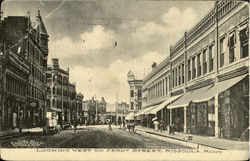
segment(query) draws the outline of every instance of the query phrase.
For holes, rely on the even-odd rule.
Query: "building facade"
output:
[[[115,122],[119,124],[120,123],[122,124],[125,119],[126,115],[128,115],[130,111],[129,104],[125,103],[127,102],[123,102],[119,103],[117,101],[115,104],[115,118],[116,116]]]
[[[48,109],[55,112],[57,116],[59,124],[61,124],[61,125],[65,122],[71,122],[76,113],[76,93],[75,84],[71,84],[69,81],[69,68],[68,70],[64,70],[59,67],[59,60],[53,57],[52,61],[52,65],[47,67],[47,85],[49,89],[48,91],[47,99]]]
[[[107,104],[104,98],[102,96],[102,99],[100,101],[95,99],[93,96],[91,100],[88,100],[84,101],[84,104],[86,104],[88,111],[88,118],[87,120],[88,124],[94,124],[103,123],[105,122],[106,114],[106,106]]]
[[[145,96],[145,102],[142,110],[136,114],[144,117],[149,123],[152,117],[156,116],[167,125],[174,125],[177,131],[194,134],[207,135],[223,138],[247,138],[246,134],[249,124],[249,113],[248,109],[249,105],[249,51],[248,47],[249,43],[249,7],[247,3],[234,1],[222,1],[214,3],[216,4],[203,19],[193,28],[189,31],[184,33],[184,36],[176,43],[170,47],[170,55],[161,62],[158,66],[154,67],[151,73],[147,75],[143,82],[143,96]]]
[[[83,108],[83,98],[84,98],[83,94],[79,93],[78,92],[76,99],[76,117],[74,118],[77,118],[77,123],[79,124],[83,124],[84,122],[84,112],[82,106]]]
[[[2,93],[2,120],[9,120],[8,127],[12,126],[15,127],[16,118],[22,121],[25,127],[29,127],[42,126],[45,117],[46,105],[46,81],[46,76],[45,74],[47,65],[48,47],[48,39],[49,37],[44,24],[40,15],[40,11],[39,10],[36,19],[36,25],[32,26],[30,15],[24,16],[10,16],[1,21],[1,47],[2,59],[4,56],[5,62],[2,66],[2,84],[3,88]],[[9,97],[14,94],[15,97]],[[5,63],[8,59],[8,64]]]
[[[130,89],[130,105],[129,105],[131,113],[132,112],[138,112],[136,111],[141,110],[142,104],[142,80],[140,80],[136,79],[134,74],[130,71],[129,71],[127,75],[127,79]]]

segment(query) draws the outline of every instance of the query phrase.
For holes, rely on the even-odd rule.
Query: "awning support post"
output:
[[[187,133],[187,112],[186,109],[187,111],[187,106],[185,106],[184,109],[184,133]]]
[[[219,119],[219,115],[218,114],[219,112],[218,107],[219,109],[218,104],[219,106],[218,102],[219,104],[218,99],[218,94],[216,94],[215,97],[214,101],[216,102],[214,102],[215,108],[215,137],[218,138],[219,138],[219,121],[218,123]]]
[[[172,125],[172,109],[170,109],[170,125]]]

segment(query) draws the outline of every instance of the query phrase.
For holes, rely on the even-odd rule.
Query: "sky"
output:
[[[130,70],[135,74],[137,79],[143,79],[146,75],[152,71],[151,66],[153,62],[159,63],[169,55],[170,46],[179,40],[184,34],[184,32],[189,30],[203,18],[206,14],[214,5],[214,1],[167,1],[161,0],[157,1],[149,0],[112,0],[52,1],[44,1],[40,0],[34,1],[20,1],[6,0],[2,5],[3,16],[26,16],[29,10],[31,18],[34,22],[39,9],[49,36],[49,50],[48,63],[51,64],[51,58],[58,58],[61,68],[65,69],[69,67],[70,73],[70,82],[76,82],[77,92],[81,92],[84,96],[84,100],[90,99],[91,97],[96,95],[97,99],[104,97],[107,102],[114,103],[117,99],[117,94],[119,102],[124,101],[129,102],[129,86],[127,82],[127,74]]]

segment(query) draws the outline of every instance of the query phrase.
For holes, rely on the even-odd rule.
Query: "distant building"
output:
[[[127,80],[129,84],[130,90],[130,110],[131,112],[135,112],[141,109],[142,105],[142,80],[138,80],[136,79],[134,74],[130,71],[129,71],[127,75]]]
[[[90,124],[103,123],[105,122],[106,108],[107,103],[106,102],[104,98],[102,97],[101,101],[95,100],[95,99],[93,96],[91,100],[88,100],[84,101],[84,104],[86,104],[88,109],[88,122],[89,120]]]
[[[116,122],[117,123],[123,123],[123,122],[125,119],[126,115],[128,115],[130,111],[129,104],[125,103],[127,102],[122,102],[120,103],[116,102],[115,105]]]
[[[52,62],[52,66],[48,66],[47,71],[47,84],[49,88],[48,96],[47,97],[47,101],[48,109],[56,112],[59,120],[60,125],[64,122],[71,122],[73,117],[75,117],[76,107],[76,93],[75,84],[73,84],[69,83],[69,70],[64,70],[59,67],[59,60],[53,57]]]
[[[76,117],[74,117],[78,119],[77,120],[78,124],[83,124],[84,122],[84,112],[82,108],[83,104],[83,100],[84,96],[80,93],[77,94],[76,103]]]

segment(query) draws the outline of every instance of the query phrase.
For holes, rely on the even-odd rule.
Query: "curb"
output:
[[[188,146],[195,149],[207,149],[222,150],[227,150],[225,149],[219,148],[203,144],[190,142],[189,141],[178,138],[173,137],[164,135],[162,134],[160,134],[148,131],[140,129],[135,129],[138,131],[144,132],[146,133],[155,135],[167,138],[173,140],[173,141],[185,146]]]

